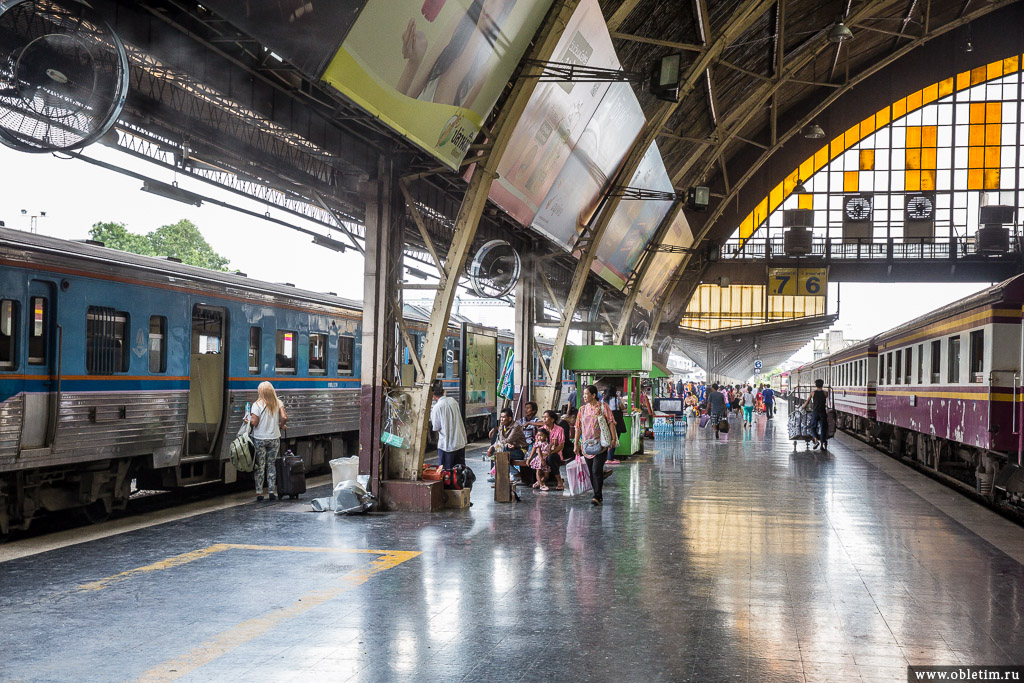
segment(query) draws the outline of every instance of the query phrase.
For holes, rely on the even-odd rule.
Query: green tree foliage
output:
[[[173,257],[179,259],[184,263],[213,270],[227,270],[228,259],[215,252],[195,225],[186,218],[173,224],[165,225],[145,235],[140,235],[129,231],[124,224],[113,222],[101,222],[94,224],[89,233],[91,239],[103,242],[107,247],[141,255]]]

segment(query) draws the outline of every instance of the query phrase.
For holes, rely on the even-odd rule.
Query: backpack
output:
[[[255,465],[255,445],[251,436],[251,427],[247,428],[243,424],[243,429],[239,434],[231,443],[229,447],[231,465],[239,472],[253,472]]]
[[[462,464],[455,464],[452,470],[443,471],[442,480],[444,489],[449,489],[460,490],[466,488],[472,488],[476,478],[475,472]]]

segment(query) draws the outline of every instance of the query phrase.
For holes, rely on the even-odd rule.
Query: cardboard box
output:
[[[450,509],[462,509],[470,507],[471,489],[466,488],[459,490],[444,490],[445,499],[444,503],[444,507]]]

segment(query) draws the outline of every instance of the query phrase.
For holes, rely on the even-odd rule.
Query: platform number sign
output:
[[[760,370],[764,367],[761,360],[755,360],[754,362],[754,366],[755,370]]]
[[[769,273],[768,295],[811,296],[825,296],[827,285],[827,268],[770,268]]]

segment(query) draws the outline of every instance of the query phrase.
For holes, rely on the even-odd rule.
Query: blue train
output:
[[[72,242],[0,228],[0,535],[26,527],[39,512],[78,509],[95,521],[126,505],[134,479],[140,488],[172,488],[237,479],[228,457],[228,444],[240,428],[246,402],[254,400],[256,387],[263,379],[273,381],[290,413],[287,444],[313,470],[332,458],[354,453],[358,442],[361,342],[361,302],[185,265],[178,262],[115,251],[94,243]],[[495,373],[512,338],[494,331],[495,357],[471,366],[490,369],[487,379],[466,378],[478,387],[471,400],[488,408],[467,411],[469,432],[483,435],[493,420]],[[466,406],[461,384],[470,325],[457,319],[449,325],[443,362],[436,377]],[[427,321],[421,311],[406,309],[405,316],[412,335],[418,341]]]

